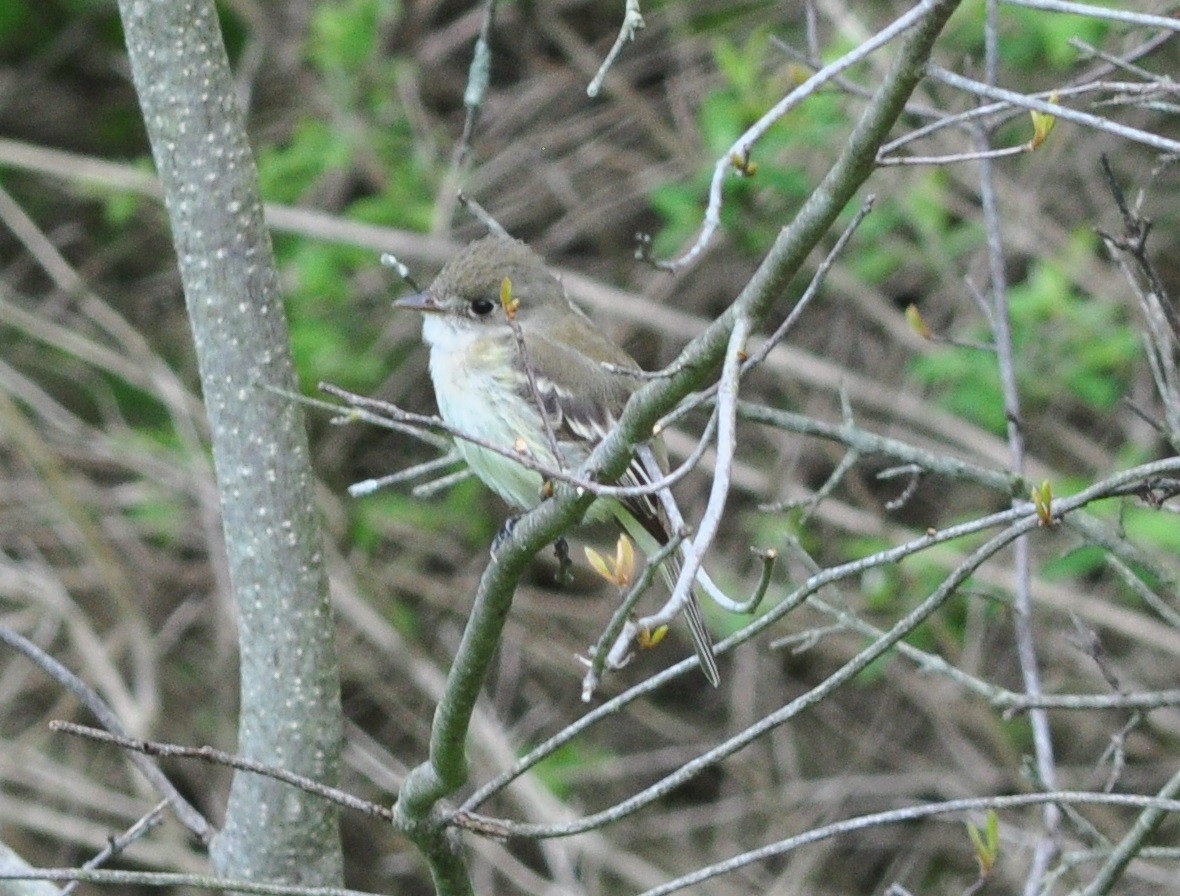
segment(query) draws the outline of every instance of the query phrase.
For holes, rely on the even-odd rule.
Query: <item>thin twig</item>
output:
[[[22,654],[80,701],[113,737],[128,737],[127,732],[121,721],[102,699],[73,673],[30,641],[6,626],[0,626],[0,642],[8,645]],[[215,832],[203,815],[182,796],[157,766],[144,756],[134,753],[128,755],[128,761],[138,769],[170,806],[180,822],[203,843],[209,843]]]
[[[1011,472],[1023,476],[1025,464],[1025,447],[1005,267],[1005,256],[1000,230],[1000,216],[991,160],[983,157],[979,162],[979,180],[993,316],[993,336],[1006,416]],[[1025,692],[1034,699],[1043,695],[1035,635],[1032,625],[1031,574],[1031,551],[1028,537],[1017,539],[1014,547],[1013,584],[1015,612],[1013,626],[1019,664]],[[1046,870],[1056,850],[1061,813],[1055,805],[1047,804],[1044,809],[1044,830],[1038,841],[1025,881],[1024,896],[1034,896],[1041,891]],[[1053,743],[1047,715],[1044,710],[1034,709],[1028,713],[1037,772],[1045,789],[1056,790],[1057,780]],[[999,61],[998,0],[987,0],[984,26],[986,86],[990,88],[997,82]],[[989,149],[988,136],[978,122],[975,127],[976,145],[981,150]]]
[[[877,475],[878,480],[885,480],[898,475],[908,475],[908,480],[901,494],[885,503],[885,508],[891,512],[898,510],[907,505],[912,498],[923,478],[923,471],[916,465],[911,464],[880,471]]]
[[[493,26],[497,0],[485,0],[483,17],[479,34],[473,49],[463,101],[466,113],[463,129],[452,154],[452,169],[457,172],[462,170],[467,161],[472,139],[490,82],[491,56],[490,33]]]
[[[1180,613],[1164,600],[1121,558],[1111,553],[1106,556],[1105,561],[1131,590],[1161,619],[1175,629],[1180,630]]]
[[[837,582],[862,576],[870,570],[898,563],[904,558],[936,546],[1000,526],[1011,526],[1022,520],[1026,529],[1039,526],[1032,503],[1026,502],[1009,509],[958,525],[928,532],[914,539],[873,555],[816,572],[773,607],[734,634],[718,643],[714,651],[720,655],[758,636],[821,590]],[[600,721],[616,714],[632,702],[657,690],[665,684],[697,667],[696,656],[685,659],[625,691],[576,720],[520,758],[512,767],[481,786],[461,804],[460,811],[470,812],[538,763]],[[1180,457],[1173,457],[1122,471],[1085,489],[1077,494],[1054,501],[1054,513],[1066,519],[1077,510],[1120,490],[1168,473],[1180,472]],[[980,682],[936,656],[923,653],[900,641],[896,647],[918,663],[921,668],[939,671],[975,693],[988,699],[1002,699],[1003,690]],[[854,619],[865,634],[877,640],[886,634]]]
[[[748,317],[742,316],[737,319],[731,334],[720,378],[716,411],[718,421],[717,436],[717,455],[713,472],[713,482],[707,504],[691,542],[693,550],[685,554],[684,562],[668,603],[662,611],[639,621],[639,626],[654,629],[666,624],[680,612],[688,600],[692,599],[692,588],[702,564],[702,559],[716,535],[729,494],[730,480],[737,442],[736,431],[737,402],[746,342],[753,324]]]
[[[465,467],[452,473],[415,486],[411,490],[411,495],[416,498],[427,498],[432,496],[470,478],[473,474],[470,468]]]
[[[461,460],[457,450],[452,449],[441,457],[405,468],[397,472],[380,477],[360,481],[349,486],[347,491],[351,497],[362,497],[373,493],[383,488],[396,484],[432,474],[453,465]]]
[[[773,550],[764,556],[764,570],[759,583],[749,598],[742,602],[733,601],[714,583],[703,564],[703,559],[697,555],[692,541],[686,538],[681,545],[682,562],[687,563],[690,556],[696,556],[697,574],[696,581],[717,605],[728,612],[740,615],[746,615],[755,611],[764,597],[769,584],[769,577],[774,558]],[[673,494],[667,489],[663,489],[657,495],[673,530],[688,532],[689,528],[685,521]],[[653,469],[659,468],[649,446],[640,446],[636,453],[645,465]],[[675,618],[668,603],[650,618]],[[706,444],[710,436],[704,435],[698,446]],[[709,422],[715,423],[716,415]]]
[[[1084,16],[1091,19],[1108,20],[1148,28],[1158,28],[1173,32],[1180,31],[1180,21],[1174,18],[1068,1],[1069,0],[999,0],[1006,5]]]
[[[271,883],[190,873],[140,871],[103,869],[84,870],[76,868],[32,868],[25,871],[0,871],[0,880],[20,880],[73,881],[106,885],[138,886],[164,888],[195,888],[200,890],[238,892],[260,896],[375,896],[371,893],[340,887],[324,887]]]
[[[710,186],[708,202],[701,230],[689,249],[675,259],[658,263],[659,267],[672,271],[679,270],[690,264],[703,252],[721,223],[722,189],[726,175],[737,165],[746,167],[754,146],[774,124],[791,110],[818,91],[822,86],[920,22],[930,11],[934,5],[930,0],[923,1],[856,48],[814,74],[780,101],[737,139],[716,163]]]
[[[985,159],[995,159],[1018,155],[1032,151],[1033,147],[1028,142],[1015,146],[995,149],[968,151],[938,156],[883,156],[877,160],[881,167],[895,166],[942,166]]]
[[[1101,117],[997,87],[959,75],[931,64],[927,69],[931,77],[949,86],[973,95],[1003,102],[1022,109],[1044,113],[1065,121],[1069,121],[1171,154],[1180,154],[1180,143],[1153,133],[1117,123]]]
[[[145,835],[162,822],[163,813],[169,804],[167,800],[162,800],[124,832],[111,838],[103,849],[80,867],[85,870],[91,870],[99,867],[122,852],[133,843]],[[60,896],[69,896],[82,881],[73,880],[60,890]]]
[[[1086,887],[1080,891],[1079,896],[1104,896],[1112,891],[1130,862],[1140,854],[1146,841],[1158,828],[1165,818],[1166,809],[1158,802],[1146,805],[1131,828],[1113,850],[1104,865]],[[1180,792],[1180,772],[1177,772],[1157,794],[1157,800],[1173,800]]]
[[[1160,76],[1140,66],[1135,65],[1125,59],[1095,47],[1079,37],[1070,37],[1068,43],[1071,47],[1085,54],[1104,61],[1114,70],[1120,71],[1137,76],[1148,82],[1155,82],[1159,80]],[[1165,84],[1174,87],[1170,79],[1165,78]],[[1171,35],[1160,35],[1169,39]]]
[[[413,276],[408,266],[392,253],[384,252],[379,255],[379,261],[382,266],[392,268],[404,282],[410,286],[417,294],[423,291],[418,282]]]
[[[1098,230],[1127,282],[1137,297],[1145,321],[1144,348],[1156,389],[1164,408],[1167,437],[1174,447],[1180,444],[1180,373],[1177,369],[1174,351],[1180,340],[1180,319],[1162,280],[1148,253],[1147,244],[1152,224],[1129,206],[1107,158],[1104,154],[1101,159],[1103,176],[1119,210],[1123,225],[1123,233],[1117,236]]]
[[[1086,125],[1110,121],[1092,115],[1084,120],[1078,117],[1084,115],[1053,101],[1092,93],[1143,87],[1122,82],[1113,83],[1099,80],[1080,84],[1024,94],[1010,94],[1009,98],[988,104],[979,105],[955,114],[944,116],[906,133],[883,145],[878,152],[877,161],[879,165],[891,163],[892,154],[904,146],[950,127],[964,126],[976,121],[1000,115],[1000,122],[990,122],[990,128],[994,130],[996,124],[1021,115],[1035,103],[1040,103],[1035,109]],[[1024,99],[1028,103],[1013,103],[1012,97]],[[992,99],[999,98],[993,90]],[[968,81],[971,86],[979,82]]]
[[[1022,534],[1040,525],[1034,514],[1008,526],[963,560],[929,596],[895,623],[884,636],[863,649],[819,684],[711,749],[687,762],[657,782],[610,807],[565,824],[528,824],[483,817],[461,810],[454,818],[455,823],[463,825],[472,822],[515,836],[540,837],[563,837],[595,829],[617,821],[660,799],[707,768],[732,755],[763,735],[783,724],[804,710],[820,702],[886,652],[935,612],[987,560]]]
[[[550,453],[554,461],[562,472],[567,472],[568,468],[539,389],[536,373],[520,323],[516,318],[516,308],[514,304],[517,300],[512,295],[511,279],[505,278],[504,283],[506,294],[501,300],[506,300],[505,317],[514,338],[527,383],[531,399],[539,415]]]
[[[1111,709],[1147,710],[1180,705],[1180,689],[1152,691],[1136,693],[1039,695],[1035,697],[1023,694],[1007,694],[995,697],[992,702],[995,706],[1004,708],[1004,718],[1006,719],[1034,708],[1062,710],[1087,711]]]
[[[464,192],[458,192],[457,198],[460,204],[481,223],[485,226],[491,235],[506,238],[511,238],[511,234],[476,200]]]
[[[742,375],[763,362],[774,348],[785,339],[799,321],[803,313],[817,296],[835,262],[843,253],[851,238],[872,209],[876,198],[871,194],[865,200],[812,275],[805,290],[785,318],[768,338],[742,362],[741,371]],[[691,410],[712,399],[716,394],[720,384],[716,383],[688,397],[662,418],[654,428],[657,433],[687,414]],[[674,372],[674,365],[667,371]]]
[[[587,87],[587,95],[592,98],[597,96],[608,72],[626,43],[634,39],[637,30],[643,28],[645,24],[640,9],[638,0],[626,0],[625,13],[618,35],[614,43],[594,77]]]
[[[381,400],[353,393],[329,383],[319,383],[320,390],[349,404],[343,423],[360,420],[401,432],[413,432],[421,437],[434,431],[446,433],[514,461],[526,469],[539,473],[543,478],[563,482],[599,497],[632,498],[656,493],[673,485],[690,472],[692,467],[704,453],[704,448],[693,452],[685,463],[669,474],[651,482],[633,486],[620,486],[600,483],[551,466],[528,455],[470,434],[436,416],[418,414]],[[300,396],[305,403],[339,413],[341,408],[330,403]]]
[[[1131,255],[1134,259],[1148,285],[1150,292],[1161,306],[1161,311],[1168,321],[1173,339],[1180,343],[1180,317],[1172,306],[1162,279],[1147,253],[1147,242],[1151,229],[1151,222],[1145,219],[1136,211],[1131,211],[1107,156],[1103,154],[1100,159],[1104,180],[1112,194],[1123,220],[1124,234],[1121,239],[1098,232],[1121,250]]]
[[[1143,807],[1159,813],[1180,811],[1180,800],[1132,795],[1069,791],[1047,793],[1023,794],[959,799],[868,814],[813,828],[801,834],[732,857],[722,862],[707,866],[644,892],[639,896],[663,896],[787,853],[807,845],[858,831],[877,828],[889,824],[907,823],[934,816],[971,811],[1000,810],[1030,806],[1068,803]]]
[[[154,756],[196,759],[271,778],[357,812],[388,821],[392,820],[394,813],[386,806],[361,799],[338,789],[284,769],[236,756],[209,746],[193,747],[139,739],[65,721],[55,720],[50,723],[51,730],[112,744],[130,752],[131,756],[142,754]]]

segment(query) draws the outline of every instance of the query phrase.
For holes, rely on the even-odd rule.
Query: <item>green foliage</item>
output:
[[[29,52],[30,48],[36,45],[50,33],[45,29],[38,27],[40,23],[32,14],[28,3],[17,0],[0,4],[0,54],[6,55]]]
[[[188,533],[188,523],[190,519],[186,508],[180,507],[177,495],[160,492],[148,493],[142,490],[136,490],[137,501],[125,508],[124,513],[138,532],[162,545],[178,547],[182,544],[182,540]]]
[[[1043,72],[1047,67],[1061,73],[1076,63],[1080,54],[1069,44],[1070,38],[1077,38],[1096,46],[1101,46],[1105,35],[1110,29],[1110,23],[1086,17],[1056,13],[1046,15],[1043,11],[1003,5],[998,18],[1000,62],[1002,69],[1029,73]],[[954,16],[947,34],[947,48],[954,47],[964,54],[981,59],[983,55],[983,24],[986,7],[985,0],[968,0]],[[1119,8],[1116,1],[1104,5]]]
[[[899,569],[894,566],[879,566],[866,570],[860,577],[858,583],[858,593],[867,611],[887,612],[895,609],[902,595],[903,579]]]
[[[133,424],[113,435],[114,446],[131,457],[149,457],[177,469],[191,468],[195,460],[190,453],[193,448],[181,440],[171,422],[154,399],[124,387],[124,399],[120,401],[120,412],[133,411],[126,421]],[[127,490],[121,511],[134,528],[148,540],[162,547],[183,552],[192,535],[192,511],[186,495],[145,480],[139,487]],[[157,423],[150,422],[149,418],[157,418]]]
[[[809,183],[804,171],[790,163],[791,156],[816,147],[830,147],[842,118],[840,99],[833,95],[815,96],[771,127],[750,156],[757,172],[746,178],[734,170],[726,176],[723,189],[722,227],[740,247],[752,253],[764,248],[788,211],[796,207],[805,199]],[[698,118],[703,157],[712,161],[723,156],[732,143],[793,87],[794,71],[770,43],[770,31],[756,31],[741,45],[722,37],[714,42],[714,56],[725,83],[702,102]],[[692,237],[699,228],[713,170],[713,161],[694,178],[657,187],[649,197],[653,207],[664,223],[654,245],[657,253],[670,254]]]
[[[867,614],[878,614],[889,621],[927,598],[942,585],[950,571],[961,559],[962,552],[969,550],[983,538],[979,536],[914,555],[897,564],[875,567],[864,572],[856,582],[855,591]],[[972,603],[982,601],[985,616],[989,618],[1005,612],[1005,600],[970,577],[939,610],[906,637],[907,644],[937,654],[953,653],[962,648],[968,638],[969,608]],[[877,539],[863,538],[851,540],[843,545],[851,554],[850,559],[874,554],[891,546]],[[884,666],[879,662],[867,668],[860,678],[864,683],[883,671]]]
[[[982,877],[990,876],[1000,852],[1000,842],[998,830],[998,817],[994,810],[988,810],[984,827],[981,831],[968,821],[967,826],[968,833]]]
[[[1076,38],[1096,46],[1101,46],[1111,24],[1094,18],[1062,14],[1046,15],[1039,11],[1014,7],[1004,7],[1001,26],[1003,37],[1000,43],[1001,65],[1027,71],[1043,68],[1046,64],[1059,71],[1065,71],[1078,60],[1078,53],[1068,42]]]
[[[822,550],[827,546],[816,526],[801,525],[803,509],[795,509],[790,511],[773,513],[761,512],[748,514],[743,523],[744,529],[750,532],[752,543],[762,546],[773,546],[782,553],[790,550],[787,546],[796,541],[804,551],[813,554]]]
[[[346,0],[330,4],[322,4],[316,7],[310,22],[311,35],[308,46],[308,56],[322,72],[356,70],[366,64],[377,48],[376,39],[380,22],[383,17],[392,18],[398,14],[399,5],[377,0]]]
[[[914,374],[934,387],[938,402],[953,413],[971,421],[996,434],[1003,434],[1006,425],[1000,380],[994,357],[982,351],[955,348],[936,352],[916,359],[912,367]]]
[[[296,367],[309,385],[325,379],[345,388],[364,391],[379,383],[388,360],[367,350],[374,337],[365,318],[347,310],[353,301],[351,283],[356,272],[370,268],[375,264],[370,252],[358,249],[310,242],[300,240],[280,251],[288,277],[287,288],[290,336]]]
[[[864,219],[855,238],[855,250],[846,254],[845,261],[865,283],[881,283],[902,268],[919,266],[951,278],[960,267],[956,262],[978,249],[980,229],[974,221],[959,218],[949,210],[954,207],[945,170],[933,168],[911,174],[907,189],[898,191],[874,207],[873,213]],[[854,211],[848,208],[846,216]]]
[[[651,17],[660,15],[667,19],[680,20],[687,35],[711,35],[729,33],[742,29],[745,20],[766,10],[773,10],[782,6],[769,0],[741,0],[720,4],[685,4],[680,0],[645,0],[642,6],[645,15]],[[671,16],[664,10],[675,6],[675,15]]]
[[[573,795],[579,777],[586,768],[594,767],[614,758],[614,754],[599,746],[575,740],[560,747],[533,768],[533,772],[543,785],[560,799],[565,799]]]
[[[88,19],[87,35],[100,37],[103,45],[110,48],[121,47],[122,36],[115,4],[97,4],[90,0],[4,0],[0,5],[0,59],[28,57],[47,51],[54,53],[54,43],[60,40],[63,30],[83,19]]]
[[[395,519],[400,525],[409,526],[426,533],[442,533],[447,539],[476,549],[486,548],[496,531],[496,523],[489,514],[477,512],[487,491],[478,480],[470,478],[445,491],[441,497],[431,500],[419,499],[410,494],[407,486],[388,488],[356,502],[351,542],[363,550],[371,550],[386,537],[388,520]]]
[[[1139,349],[1135,333],[1118,305],[1081,294],[1069,272],[1080,263],[1088,237],[1077,240],[1067,259],[1034,261],[1025,279],[1009,289],[1010,314],[1016,358],[1018,382],[1026,414],[1061,405],[1063,399],[1096,413],[1110,412],[1128,387],[1128,380]],[[990,352],[956,347],[934,351],[917,359],[912,366],[914,374],[931,385],[940,403],[957,414],[1001,435],[1006,426],[996,360]],[[981,326],[967,336],[978,341],[990,341],[990,335]]]
[[[1155,548],[1173,556],[1180,554],[1180,526],[1176,525],[1175,519],[1172,514],[1139,504],[1124,506],[1121,521],[1127,537],[1134,544],[1150,549]]]
[[[262,148],[256,152],[262,193],[265,200],[289,204],[295,203],[320,178],[329,172],[348,169],[353,159],[353,147],[351,142],[328,122],[320,119],[306,118],[297,123],[294,131],[285,143]]]
[[[1099,518],[1139,549],[1151,554],[1174,555],[1180,553],[1180,530],[1171,514],[1148,505],[1137,499],[1125,498],[1110,498],[1087,505],[1087,513]],[[1080,580],[1106,573],[1108,553],[1103,549],[1092,545],[1082,545],[1063,555],[1044,562],[1041,566],[1042,575],[1049,581]],[[1079,478],[1061,489],[1062,495],[1075,493],[1089,484]],[[1144,578],[1151,587],[1159,587],[1150,575],[1145,573]],[[1143,458],[1132,458],[1122,465],[1131,466]]]
[[[1102,571],[1106,565],[1106,553],[1104,549],[1094,546],[1081,546],[1065,554],[1048,560],[1043,563],[1040,570],[1045,579],[1051,581],[1082,579]]]
[[[379,36],[399,15],[399,6],[375,0],[353,0],[316,7],[304,52],[334,99],[329,118],[309,110],[281,143],[262,148],[257,154],[262,189],[265,199],[290,204],[302,202],[324,182],[349,185],[343,215],[363,222],[420,230],[430,225],[435,189],[430,160],[416,144],[412,128],[396,98],[401,62],[384,54]],[[353,281],[360,271],[371,271],[377,264],[376,252],[301,240],[275,239],[276,253],[285,277],[291,333],[297,367],[307,382],[326,380],[360,392],[372,388],[383,374],[388,360],[366,349],[376,338],[374,321],[349,309],[357,302]]]
[[[125,228],[129,225],[142,209],[149,206],[154,209],[157,204],[143,196],[131,193],[109,193],[102,198],[101,202],[104,223],[113,229]]]

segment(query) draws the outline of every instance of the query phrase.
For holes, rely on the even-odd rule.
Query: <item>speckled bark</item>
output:
[[[133,74],[169,212],[210,421],[231,574],[239,609],[241,681],[240,753],[332,784],[337,777],[341,738],[338,669],[303,417],[299,407],[266,388],[297,389],[269,235],[264,226],[254,167],[212,0],[119,0]],[[341,859],[337,813],[321,800],[271,780],[240,773],[234,778],[224,829],[212,846],[214,861],[220,874],[311,885],[340,885]]]

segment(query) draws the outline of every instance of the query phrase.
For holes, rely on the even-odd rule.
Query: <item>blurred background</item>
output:
[[[726,180],[722,230],[697,264],[673,276],[635,259],[636,234],[650,234],[655,256],[675,255],[698,231],[713,165],[739,134],[809,73],[803,3],[645,2],[646,26],[624,50],[596,100],[585,91],[620,26],[622,3],[594,0],[500,3],[492,33],[491,85],[465,163],[455,164],[468,68],[484,5],[452,2],[226,0],[219,9],[267,200],[280,206],[275,235],[297,365],[309,395],[322,380],[427,413],[434,408],[416,318],[394,315],[389,302],[409,289],[377,261],[387,247],[427,283],[451,251],[484,231],[454,200],[461,187],[566,275],[572,295],[647,368],[658,369],[730,302],[834,158],[888,59],[878,55],[777,123],[755,151],[756,175]],[[234,749],[237,642],[193,355],[165,214],[152,192],[151,165],[113,2],[6,0],[0,6],[0,617],[92,683],[138,736]],[[838,423],[842,388],[861,427],[1000,470],[1009,462],[994,354],[926,340],[905,321],[912,304],[935,334],[986,342],[989,326],[971,292],[988,284],[976,166],[963,165],[881,168],[869,183],[877,203],[774,363],[750,374],[742,397]],[[1176,172],[1142,147],[1062,123],[1044,147],[996,165],[1031,480],[1065,494],[1118,469],[1172,453],[1149,419],[1159,408],[1141,346],[1139,306],[1095,231],[1122,226],[1098,165],[1101,153],[1154,226],[1149,247],[1173,296],[1179,291]],[[578,875],[589,892],[630,892],[816,824],[913,801],[1025,790],[1028,727],[896,657],[650,809],[577,844]],[[435,448],[311,409],[309,419],[340,627],[349,740],[345,787],[387,801],[407,768],[424,758],[433,702],[505,507],[471,478],[427,499],[401,485],[355,500],[346,487],[435,457]],[[491,810],[542,821],[610,805],[822,680],[865,643],[805,608],[779,624],[773,636],[813,635],[776,649],[765,638],[723,659],[720,691],[689,675],[571,744]],[[1008,496],[929,477],[900,503],[906,480],[876,478],[892,461],[864,457],[817,506],[759,509],[814,494],[842,460],[840,446],[743,423],[734,495],[709,567],[739,596],[758,579],[749,546],[783,548],[794,537],[825,565],[861,557],[925,531],[1007,507]],[[48,733],[46,720],[85,714],[23,658],[0,652],[0,839],[43,865],[78,865],[155,802],[115,750]],[[613,532],[578,532],[574,585],[558,588],[551,554],[539,558],[519,594],[476,727],[472,778],[477,784],[581,712],[579,662],[611,613],[617,596],[584,567],[581,543],[613,544]],[[1034,600],[1047,691],[1099,691],[1174,686],[1180,646],[1176,610],[1145,605],[1098,549],[1057,530],[1037,534]],[[947,819],[827,841],[711,883],[708,893],[875,893],[898,881],[917,892],[960,892],[977,874],[962,822]],[[1150,793],[1173,773],[1180,716],[1162,709],[1143,721],[1115,712],[1053,715],[1063,787],[1101,787],[1112,773],[1107,747],[1126,725],[1118,787]],[[1011,90],[1045,90],[1088,78],[1104,63],[1078,42],[1118,55],[1150,35],[1087,19],[1003,9],[1001,79]],[[1002,557],[910,640],[981,678],[1019,688],[1010,611],[1011,571]],[[933,589],[968,548],[952,547],[869,573],[829,597],[884,628]],[[430,883],[414,851],[381,823],[345,815],[349,887],[426,894]],[[539,847],[471,840],[479,893],[548,893]],[[886,1],[814,4],[820,48],[828,61],[908,8]],[[1171,514],[1111,500],[1099,510],[1152,560],[1174,570],[1180,530]],[[1176,139],[1174,106],[1111,87],[1077,105]],[[982,69],[981,2],[967,2],[938,47],[939,64],[978,78]],[[122,858],[131,868],[201,869],[205,858],[170,822]],[[166,771],[216,821],[229,773],[197,763],[165,761]],[[608,696],[689,653],[677,632],[604,683]],[[923,110],[967,110],[972,100],[929,82],[917,91],[904,130],[924,123]],[[1039,820],[1033,812],[1003,818],[1016,881]],[[1138,864],[1125,893],[1166,893],[1176,873]],[[968,131],[946,128],[911,151],[934,156],[972,148]],[[689,520],[704,506],[709,458],[677,492]],[[994,122],[993,145],[1019,145],[1032,137],[1025,114]],[[1152,73],[1176,71],[1176,44],[1162,43],[1135,63]],[[687,453],[704,420],[690,417],[668,438],[674,455]],[[789,560],[778,570],[769,603],[807,573]],[[1100,808],[1089,819],[1116,837],[1129,816]],[[807,284],[800,279],[780,300],[775,325]],[[719,637],[743,621],[710,613]],[[1079,643],[1098,634],[1106,667]]]

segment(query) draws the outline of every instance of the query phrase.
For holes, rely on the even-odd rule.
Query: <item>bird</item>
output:
[[[642,383],[638,364],[568,299],[561,281],[550,272],[540,256],[524,242],[505,235],[490,235],[469,244],[452,256],[426,290],[394,301],[396,307],[422,314],[422,338],[429,347],[429,371],[441,419],[454,430],[511,454],[524,455],[548,469],[575,470],[614,427],[629,397]],[[546,483],[541,473],[479,443],[456,437],[456,450],[476,476],[512,508],[525,512],[543,501]],[[598,521],[614,518],[649,559],[673,536],[666,512],[654,494],[618,498],[601,496],[588,507],[586,518]],[[690,592],[683,611],[704,678],[716,688],[720,677],[697,596]],[[643,463],[635,458],[619,481],[623,485],[644,485],[653,479]],[[673,588],[682,566],[675,554],[664,561],[660,572],[668,588]],[[666,450],[657,436],[650,442],[662,472],[667,470]]]

